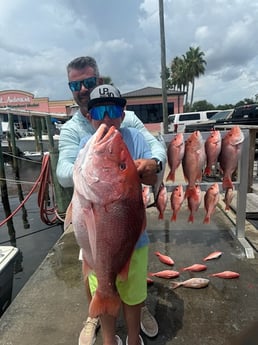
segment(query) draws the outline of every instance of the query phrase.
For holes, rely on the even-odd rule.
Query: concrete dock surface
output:
[[[180,277],[172,279],[153,278],[153,284],[148,286],[147,305],[159,323],[159,334],[153,340],[142,335],[145,345],[218,345],[237,344],[234,337],[258,321],[258,253],[254,246],[254,259],[248,259],[240,242],[234,235],[234,221],[219,208],[215,211],[210,224],[203,224],[204,211],[202,205],[197,213],[193,224],[187,222],[189,211],[184,204],[175,223],[170,221],[171,211],[168,204],[163,221],[158,219],[158,210],[154,207],[147,209],[147,227],[150,239],[149,254],[149,272],[171,269],[179,271]],[[78,259],[79,250],[73,232],[65,232],[50,251],[46,258],[15,299],[0,320],[0,345],[76,345],[87,314],[88,307],[84,289],[80,263]],[[194,277],[202,277],[211,280],[206,288],[196,289],[181,287],[171,290],[171,281],[182,281]],[[205,263],[201,260],[215,250],[223,253],[220,258],[205,262],[208,270],[201,272],[182,272],[181,268],[197,263]],[[224,279],[208,275],[226,270],[238,272],[241,277],[234,279]],[[155,251],[171,256],[175,262],[174,266],[169,267],[159,261]],[[125,345],[126,330],[122,315],[117,321],[117,332]],[[258,230],[247,224],[249,235],[257,240]],[[255,342],[241,343],[241,345],[258,344],[258,326],[254,331]],[[102,344],[101,331],[97,335],[96,345]]]

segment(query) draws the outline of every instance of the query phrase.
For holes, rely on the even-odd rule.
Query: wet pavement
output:
[[[233,236],[235,225],[218,207],[209,225],[202,224],[203,216],[203,208],[197,212],[195,221],[192,225],[187,222],[189,212],[185,205],[181,210],[176,223],[170,222],[171,212],[168,205],[164,220],[158,220],[158,211],[154,208],[148,209],[148,230],[151,242],[149,248],[149,271],[153,272],[169,268],[160,262],[154,252],[158,251],[172,257],[176,264],[171,269],[180,271],[180,277],[169,280],[153,277],[154,283],[148,287],[148,293],[147,304],[159,323],[159,335],[152,340],[142,335],[146,345],[156,344],[161,345],[199,345],[224,345],[229,344],[233,337],[253,323],[258,320],[258,253],[254,251],[255,259],[247,259],[241,243]],[[78,259],[79,250],[75,240],[73,232],[65,232],[46,258],[16,298],[0,320],[0,337],[2,345],[41,345],[45,344],[62,345],[69,345],[78,344],[78,337],[87,314],[87,303],[84,290],[80,263]],[[171,290],[171,282],[185,280],[192,277],[202,277],[210,279],[208,287],[201,289],[193,289],[181,287]],[[207,262],[208,270],[199,273],[181,272],[181,268],[197,263],[203,263],[202,259],[210,253],[217,250],[224,252],[220,258]],[[208,276],[219,271],[230,270],[240,273],[240,277],[236,279],[223,279]],[[125,343],[126,331],[122,316],[117,322],[117,332]],[[249,231],[257,239],[258,231],[249,225]],[[95,345],[102,344],[100,331]]]

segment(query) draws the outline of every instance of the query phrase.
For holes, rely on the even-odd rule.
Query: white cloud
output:
[[[51,99],[61,99],[72,98],[67,87],[66,70],[67,63],[76,56],[93,55],[99,63],[100,71],[103,75],[109,75],[123,93],[148,86],[161,86],[160,73],[161,67],[159,5],[157,0],[131,0],[126,2],[114,0],[109,0],[108,5],[103,6],[103,0],[46,0],[39,2],[28,0],[13,0],[8,2],[2,1],[0,5],[0,89],[18,89],[32,92],[36,91],[38,96],[47,96]],[[200,77],[196,82],[195,100],[204,99],[215,104],[235,103],[247,97],[251,98],[258,93],[258,60],[257,56],[258,38],[258,4],[256,0],[234,0],[227,2],[220,0],[182,0],[178,2],[171,0],[164,0],[164,10],[167,66],[169,66],[173,58],[186,53],[190,46],[199,46],[204,53],[207,64],[205,75]]]

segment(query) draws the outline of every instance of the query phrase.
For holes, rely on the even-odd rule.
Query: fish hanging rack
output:
[[[234,237],[236,237],[244,249],[247,258],[254,258],[254,252],[253,248],[247,240],[245,236],[246,207],[247,201],[248,179],[249,156],[250,148],[250,140],[249,129],[241,129],[245,138],[243,143],[241,156],[240,156],[239,160],[237,177],[237,181],[234,181],[233,184],[237,193],[237,200],[236,215],[235,228],[232,232]],[[159,139],[161,141],[167,146],[172,139],[176,134],[175,132],[170,134],[160,134]],[[202,190],[206,190],[215,181],[209,182],[203,181],[199,184]],[[165,184],[165,186],[170,193],[177,184],[172,184],[168,185]],[[211,132],[201,132],[203,138],[205,141]],[[220,130],[222,138],[226,134],[227,130]],[[191,133],[184,133],[184,140],[188,140],[187,139]],[[218,182],[220,190],[222,192],[222,183]]]

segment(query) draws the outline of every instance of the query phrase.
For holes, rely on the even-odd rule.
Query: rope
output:
[[[52,201],[54,205],[54,192],[53,185],[50,172],[50,158],[49,154],[45,154],[43,157],[41,170],[39,176],[35,182],[32,188],[28,194],[17,208],[4,220],[0,223],[0,227],[6,223],[21,209],[31,196],[37,187],[39,186],[38,197],[38,205],[40,209],[40,217],[43,222],[48,225],[52,225],[60,221],[64,220],[57,214],[56,207],[49,208],[50,201],[49,192],[49,187],[51,184],[51,191]]]

